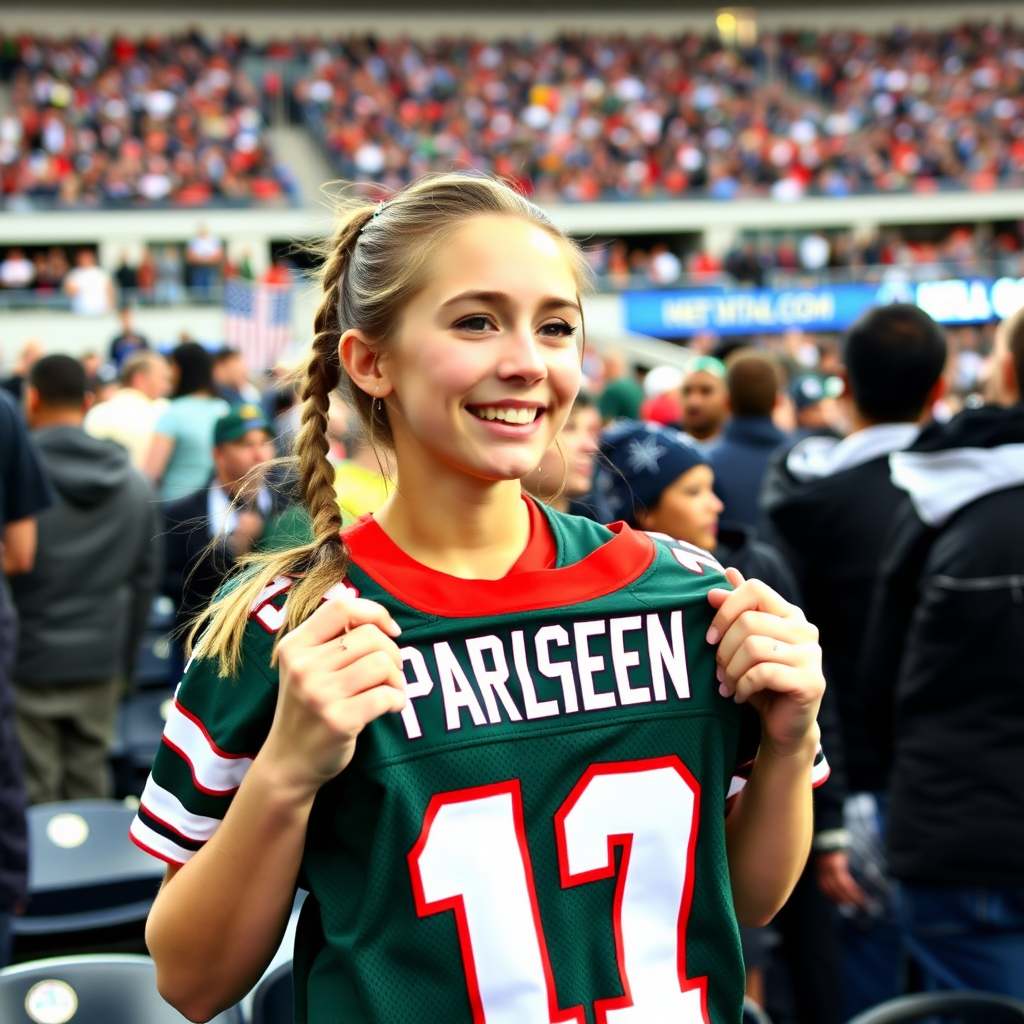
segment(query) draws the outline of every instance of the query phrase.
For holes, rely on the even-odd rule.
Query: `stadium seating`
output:
[[[896,998],[873,1008],[853,1018],[848,1024],[902,1024],[917,1021],[954,1021],[958,1024],[1022,1024],[1024,1020],[1024,1001],[980,992],[954,991],[915,994]]]
[[[25,915],[13,919],[16,947],[20,952],[102,946],[104,937],[116,929],[120,938],[142,935],[144,922],[164,873],[164,865],[141,851],[129,840],[128,831],[135,809],[117,801],[70,801],[31,807],[28,813],[30,846],[29,903]]]
[[[254,992],[252,1009],[251,1024],[294,1024],[292,962],[288,961],[264,976]]]
[[[876,36],[858,30],[765,34],[750,50],[725,50],[714,35],[634,38],[587,33],[539,41],[531,36],[485,43],[473,38],[272,41],[258,48],[229,35],[214,43],[197,34],[134,42],[122,36],[55,39],[31,36],[12,37],[10,110],[0,142],[0,190],[10,204],[69,206],[260,204],[290,202],[291,174],[275,162],[266,142],[266,111],[280,100],[280,67],[295,84],[291,99],[347,179],[398,186],[428,171],[468,168],[505,174],[542,199],[583,201],[691,194],[723,199],[763,194],[790,201],[801,196],[1024,186],[1024,30],[1008,22],[913,33],[897,28]],[[247,60],[266,69],[253,80],[242,69]]]
[[[182,1024],[187,1020],[165,1002],[157,991],[155,968],[150,958],[138,955],[105,954],[55,958],[27,963],[0,970],[0,1020],[5,1024],[61,1024],[71,1021],[75,1024]],[[242,1012],[236,1007],[215,1016],[210,1024],[243,1024]]]

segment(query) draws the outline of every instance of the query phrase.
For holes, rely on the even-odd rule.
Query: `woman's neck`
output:
[[[453,478],[453,473],[442,479],[421,471],[400,469],[394,490],[374,518],[389,537],[410,557],[436,571],[464,579],[500,579],[513,567],[529,541],[529,515],[518,480],[493,482]]]

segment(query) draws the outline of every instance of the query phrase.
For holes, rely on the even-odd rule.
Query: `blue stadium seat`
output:
[[[142,690],[125,696],[118,708],[114,746],[111,752],[116,791],[119,796],[140,796],[160,743],[169,705],[175,692],[168,688]]]
[[[294,1024],[292,962],[288,961],[264,976],[254,991],[252,1009],[251,1024]]]
[[[915,1021],[954,1021],[958,1024],[1024,1024],[1024,1001],[988,993],[969,991],[949,991],[916,994],[895,998],[863,1012],[851,1020],[847,1024],[902,1024]]]
[[[106,954],[56,958],[26,963],[0,970],[0,1020],[5,1024],[39,1024],[43,1022],[71,1022],[75,1024],[182,1024],[187,1020],[162,999],[157,990],[154,964],[148,956]],[[244,1018],[237,1006],[214,1017],[212,1024],[244,1024]]]
[[[164,873],[164,865],[134,846],[127,834],[135,809],[119,801],[72,801],[32,806],[28,812],[30,846],[29,887],[30,900],[25,915],[13,919],[15,937],[63,936],[138,923],[140,931]]]
[[[170,679],[171,645],[169,635],[173,626],[174,605],[171,599],[164,596],[157,596],[153,602],[145,633],[139,648],[133,681],[138,688],[158,687],[163,688],[174,682]]]

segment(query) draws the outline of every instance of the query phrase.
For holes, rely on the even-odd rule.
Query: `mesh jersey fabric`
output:
[[[744,978],[726,860],[723,807],[735,788],[741,711],[718,693],[713,650],[703,639],[712,618],[707,589],[727,584],[712,557],[687,545],[544,510],[558,552],[554,569],[526,569],[498,581],[458,580],[411,564],[371,519],[346,531],[353,558],[345,586],[386,606],[398,623],[410,698],[405,712],[380,718],[361,733],[353,762],[318,793],[310,816],[300,882],[312,891],[302,912],[295,952],[296,1020],[300,1022],[503,1024],[622,1021],[740,1021]],[[218,680],[214,664],[196,658],[184,677],[131,834],[135,842],[171,863],[183,863],[213,835],[273,721],[277,680],[269,657],[291,581],[282,577],[255,602],[237,679]]]

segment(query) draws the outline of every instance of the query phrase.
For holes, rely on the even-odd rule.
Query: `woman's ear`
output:
[[[383,399],[392,392],[392,384],[377,355],[362,332],[352,328],[343,334],[339,342],[339,357],[342,366],[354,385],[373,398]]]

